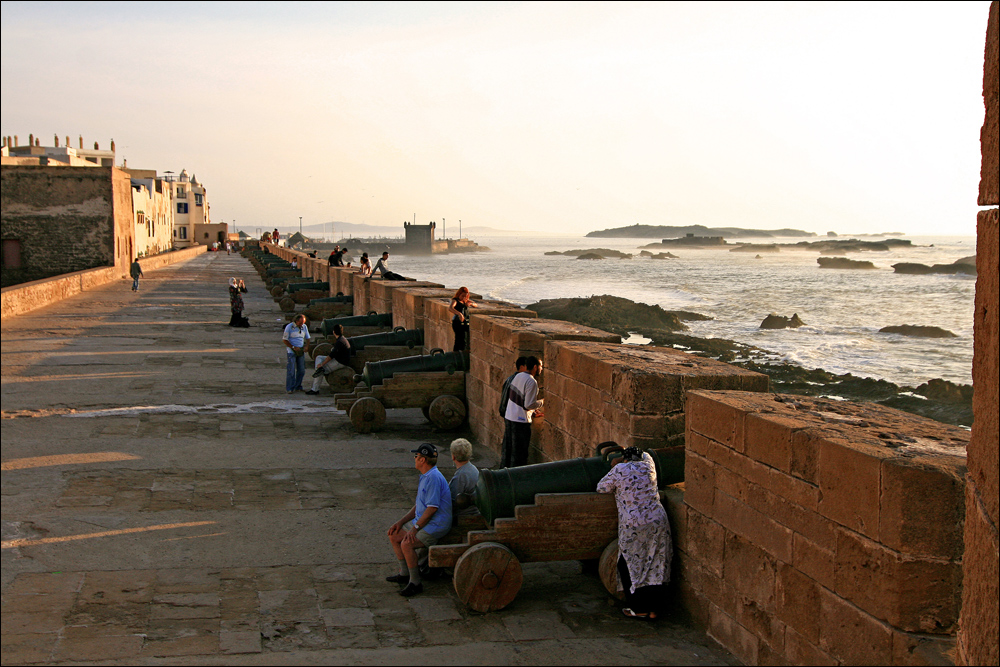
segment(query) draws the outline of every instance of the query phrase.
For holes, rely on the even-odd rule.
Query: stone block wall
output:
[[[499,453],[503,434],[503,421],[498,412],[500,393],[504,380],[515,371],[514,362],[520,356],[536,356],[544,361],[546,340],[587,340],[610,343],[620,343],[620,336],[596,329],[567,322],[547,319],[483,315],[476,314],[471,318],[470,347],[471,351],[470,372],[465,376],[470,425],[480,446],[486,446]],[[543,420],[535,420],[532,440],[533,452],[528,461],[536,463],[538,443]],[[539,384],[544,393],[544,369]]]
[[[444,286],[438,283],[427,281],[418,281],[414,280],[396,281],[374,279],[369,282],[369,310],[373,310],[379,313],[393,313],[393,293],[399,289],[406,287],[443,288]]]
[[[135,251],[131,188],[128,174],[112,167],[45,167],[4,165],[0,171],[0,231],[4,239],[18,239],[21,243],[22,268],[67,273],[103,266],[115,266],[126,274]]]
[[[709,634],[747,664],[919,664],[929,647],[941,655],[953,647],[960,602],[967,431],[881,406],[793,396],[727,391],[692,391],[687,397],[685,502],[687,506],[684,542],[679,544],[681,588],[694,615],[708,627]]]
[[[331,287],[331,295],[336,296],[338,292],[348,296],[354,294],[354,283],[353,276],[358,274],[354,268],[336,267],[330,267],[329,271]]]
[[[985,115],[981,133],[982,163],[978,205],[990,208],[977,213],[977,277],[974,320],[973,404],[974,420],[968,452],[963,599],[958,645],[958,662],[965,664],[997,664],[1000,659],[1000,589],[1000,545],[997,528],[1000,522],[998,478],[1000,432],[998,428],[998,369],[1000,362],[998,347],[998,317],[1000,262],[998,262],[1000,207],[1000,29],[999,2],[993,1],[990,6],[985,50],[983,92]]]
[[[542,432],[540,458],[547,461],[595,455],[595,444],[611,440],[624,447],[660,448],[685,445],[685,392],[692,389],[723,389],[767,392],[769,387],[769,376],[669,348],[589,342],[552,340],[545,343],[545,427]]]
[[[393,291],[393,302],[394,321],[397,326],[402,326],[408,330],[413,329],[425,329],[425,303],[431,299],[441,299],[450,300],[455,291],[448,288],[412,287],[407,286]]]
[[[454,332],[451,325],[453,315],[449,312],[449,308],[452,295],[448,295],[444,298],[434,298],[424,301],[424,347],[428,351],[437,347],[448,351],[453,349],[454,341]],[[533,311],[527,310],[513,304],[501,301],[483,300],[477,296],[473,295],[478,307],[470,310],[470,322],[481,316],[502,316],[536,318],[537,314]]]
[[[354,297],[353,304],[353,311],[354,315],[366,315],[371,309],[369,307],[370,285],[374,282],[356,273],[350,275],[352,287],[352,293]]]

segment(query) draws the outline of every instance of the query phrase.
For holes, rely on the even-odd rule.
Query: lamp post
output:
[[[299,231],[301,237],[302,235],[302,216],[299,216],[300,225],[300,229]]]

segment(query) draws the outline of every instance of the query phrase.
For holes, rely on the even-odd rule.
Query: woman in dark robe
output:
[[[467,335],[469,331],[469,307],[479,307],[472,301],[469,289],[463,285],[455,294],[450,303],[449,312],[453,314],[452,327],[455,334],[455,338],[454,351],[462,351],[466,349],[467,345]]]
[[[229,279],[229,288],[232,314],[229,326],[233,327],[248,328],[249,324],[248,318],[243,317],[242,312],[244,308],[242,293],[246,293],[247,289],[242,279],[238,279],[234,277]]]

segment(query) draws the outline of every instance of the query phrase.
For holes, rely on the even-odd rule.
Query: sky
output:
[[[213,222],[233,222],[242,229],[330,222],[399,226],[405,220],[518,230],[568,235],[633,224],[729,226],[845,233],[974,234],[980,163],[983,55],[989,2],[941,3],[272,3],[2,3],[0,43],[0,133],[25,141],[30,132],[51,146],[53,134],[107,147],[111,138],[129,167],[192,172],[207,188]]]

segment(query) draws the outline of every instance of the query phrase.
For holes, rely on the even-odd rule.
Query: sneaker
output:
[[[396,575],[387,576],[386,579],[387,582],[401,584],[405,585],[409,583],[409,574],[394,574]]]
[[[400,591],[400,595],[407,597],[411,597],[419,594],[423,592],[423,587],[421,583],[408,583],[405,588]]]
[[[305,394],[310,395],[318,395],[319,393],[320,392],[316,391],[309,389],[311,390],[306,391]]]

